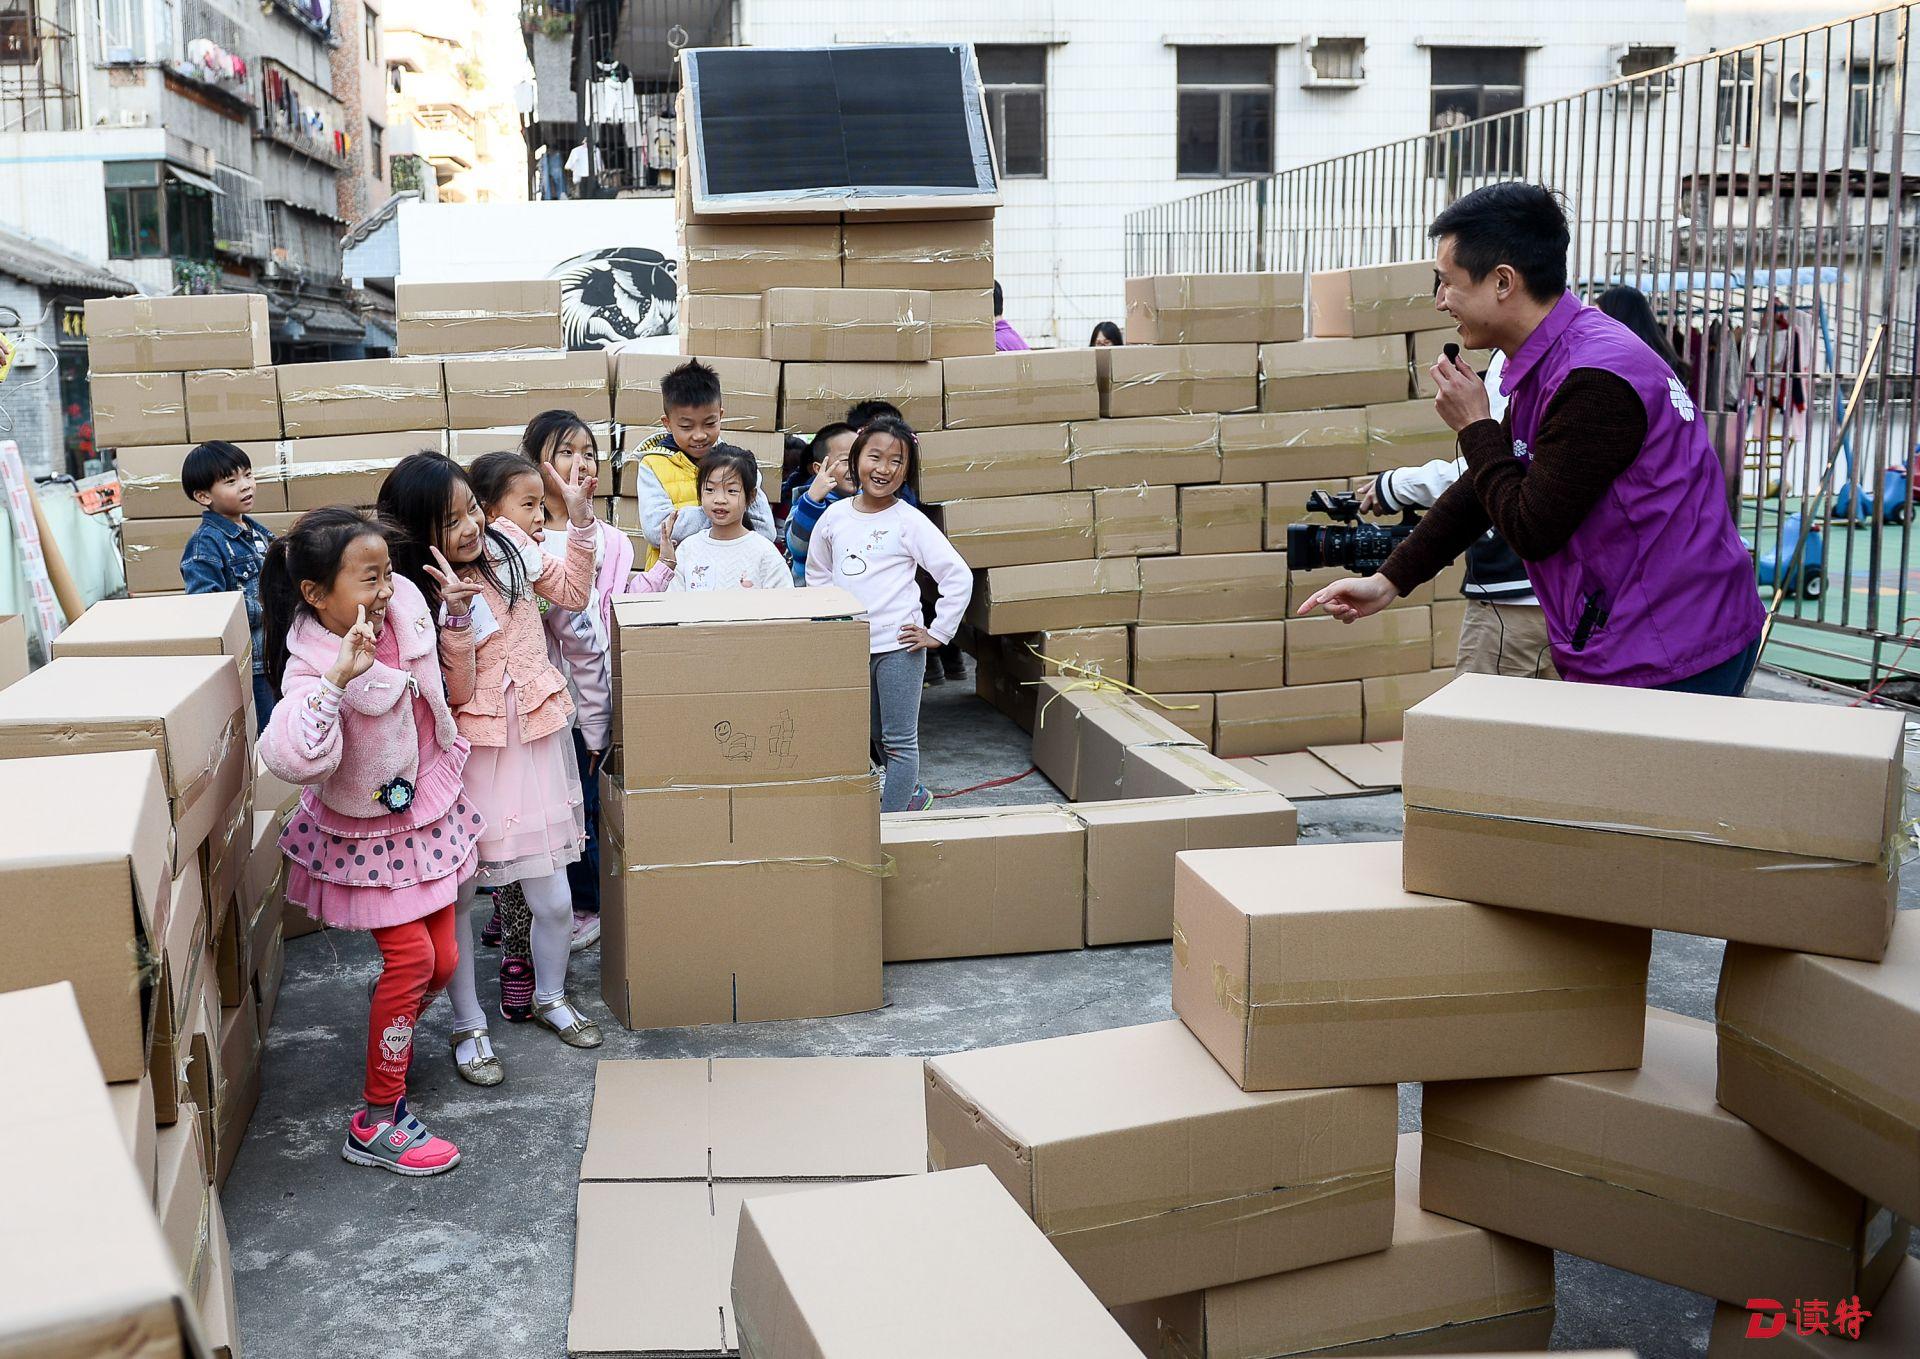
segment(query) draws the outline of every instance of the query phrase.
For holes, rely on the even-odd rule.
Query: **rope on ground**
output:
[[[937,800],[951,799],[973,793],[1007,786],[1018,782],[1038,772],[1037,766],[1030,766],[1020,774],[990,780],[957,790],[934,794]]]

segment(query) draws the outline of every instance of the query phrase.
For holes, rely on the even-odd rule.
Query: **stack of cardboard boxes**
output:
[[[0,894],[10,905],[9,947],[0,952],[0,992],[67,982],[164,1238],[209,1333],[231,1346],[231,1268],[218,1201],[259,1096],[263,1046],[278,997],[283,958],[276,884],[278,851],[255,817],[250,632],[239,594],[100,602],[54,640],[52,662],[0,692],[0,758],[11,785],[32,794],[13,799],[0,829]]]

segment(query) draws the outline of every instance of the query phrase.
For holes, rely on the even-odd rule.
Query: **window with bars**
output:
[[[1716,129],[1716,145],[1722,148],[1750,148],[1753,144],[1758,88],[1754,56],[1750,55],[1721,57],[1716,63],[1717,93],[1715,123]]]
[[[203,189],[174,180],[159,162],[107,162],[105,195],[111,258],[177,258],[211,262],[214,242],[212,196]]]
[[[1177,174],[1182,177],[1220,178],[1268,174],[1273,170],[1274,84],[1275,48],[1271,46],[1182,46],[1177,49]]]
[[[1002,178],[1045,178],[1047,173],[1046,122],[1047,47],[1036,45],[980,45],[976,47],[993,144],[998,157]]]
[[[1524,148],[1520,119],[1510,119],[1475,129],[1466,125],[1520,109],[1524,104],[1525,49],[1519,48],[1434,47],[1430,56],[1431,127],[1450,135],[1429,140],[1429,174],[1477,177],[1524,174]]]

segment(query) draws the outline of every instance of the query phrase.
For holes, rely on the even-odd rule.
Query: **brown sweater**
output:
[[[1639,452],[1648,429],[1644,407],[1629,382],[1601,369],[1577,369],[1568,374],[1548,406],[1531,450],[1531,463],[1513,457],[1510,425],[1486,418],[1459,432],[1458,444],[1467,472],[1446,491],[1389,557],[1380,572],[1404,595],[1435,576],[1491,528],[1495,528],[1525,562],[1548,558],[1564,546],[1617,477],[1631,465]]]

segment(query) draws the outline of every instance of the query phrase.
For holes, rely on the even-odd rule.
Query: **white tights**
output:
[[[535,973],[535,1001],[541,1005],[564,998],[572,937],[572,896],[564,869],[549,876],[520,882],[531,913],[530,942]],[[470,879],[461,889],[458,912],[461,927],[459,956],[448,988],[455,1030],[487,1027],[485,1012],[478,998],[474,962],[476,947],[471,911],[478,893],[478,884]],[[558,1015],[559,1022],[566,1023],[568,1016]]]

